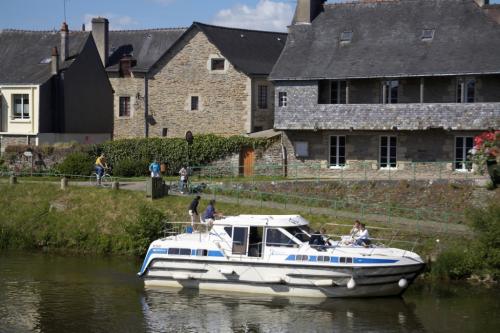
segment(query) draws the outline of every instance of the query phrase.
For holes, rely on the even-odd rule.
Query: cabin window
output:
[[[330,257],[328,256],[318,256],[317,261],[320,262],[330,262]]]
[[[246,255],[247,251],[248,229],[248,227],[234,227],[233,230],[233,241],[232,252],[233,256],[235,254]]]
[[[168,250],[168,254],[171,255],[191,255],[191,249],[183,248],[169,248]]]
[[[309,259],[307,255],[296,255],[296,261],[308,261],[308,259]]]
[[[229,235],[230,238],[232,238],[232,227],[224,227],[225,232]]]
[[[353,258],[351,257],[340,257],[339,260],[340,263],[351,263],[353,262]]]
[[[194,255],[199,256],[208,256],[208,250],[204,249],[198,249],[197,251],[196,249],[196,254]]]
[[[296,243],[290,238],[286,235],[282,233],[279,229],[269,229],[267,230],[266,239],[266,246],[275,247],[295,247]]]
[[[288,227],[283,229],[285,229],[285,230],[298,239],[302,242],[309,242],[310,238],[310,236],[304,232],[301,228],[297,227]]]
[[[13,114],[13,118],[16,119],[29,119],[30,117],[29,106],[29,95],[27,94],[14,94],[13,97],[14,103]]]

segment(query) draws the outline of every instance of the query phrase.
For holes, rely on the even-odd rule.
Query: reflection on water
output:
[[[495,331],[500,322],[496,315],[500,312],[498,299],[500,295],[499,289],[479,289],[473,290],[462,285],[433,288],[423,285],[412,287],[404,299],[397,298],[377,299],[322,299],[282,298],[241,294],[153,288],[144,289],[142,282],[136,275],[140,262],[132,258],[94,258],[0,253],[0,332],[186,332],[459,332],[484,332]]]
[[[415,316],[414,311],[400,298],[372,300],[334,300],[272,297],[237,294],[228,295],[222,293],[187,290],[178,291],[162,288],[148,288],[145,292],[143,307],[144,315],[151,331],[166,332],[170,331],[197,332],[203,331],[216,332],[330,332],[335,331],[420,332],[425,331]]]

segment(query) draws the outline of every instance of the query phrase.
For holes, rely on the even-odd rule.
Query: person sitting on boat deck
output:
[[[358,235],[360,232],[361,228],[361,224],[359,220],[356,220],[353,226],[353,227],[350,232],[350,235],[352,239],[356,239]]]
[[[216,216],[220,216],[220,213],[216,212],[215,207],[215,200],[210,200],[209,204],[201,217],[201,223],[206,224],[207,226],[207,230],[210,230],[212,226]]]
[[[188,213],[191,219],[191,226],[194,226],[195,221],[195,217],[199,216],[198,210],[197,209],[199,204],[199,200],[202,198],[200,196],[196,196],[191,203],[189,207]]]
[[[361,224],[361,228],[356,238],[355,245],[368,247],[366,246],[370,245],[370,237],[367,229],[365,224]]]
[[[324,250],[326,246],[330,245],[328,240],[329,238],[326,234],[326,229],[324,228],[320,228],[319,232],[313,233],[310,238],[309,243],[312,247],[318,248],[320,250]]]

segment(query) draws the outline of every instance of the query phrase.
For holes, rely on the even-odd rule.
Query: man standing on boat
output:
[[[191,226],[194,227],[195,220],[199,215],[198,211],[197,210],[199,204],[199,200],[202,198],[200,196],[196,196],[191,203],[189,207],[188,213],[191,219]]]
[[[211,228],[215,220],[215,217],[220,215],[220,213],[216,212],[215,207],[215,200],[210,200],[209,204],[203,214],[201,218],[201,223],[202,223],[207,225],[207,230],[208,232]]]

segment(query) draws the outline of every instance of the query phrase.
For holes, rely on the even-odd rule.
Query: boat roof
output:
[[[214,221],[214,226],[220,225],[256,226],[263,227],[263,226],[274,227],[287,227],[302,226],[309,225],[308,221],[299,215],[241,215],[235,216],[227,217],[223,219]]]

